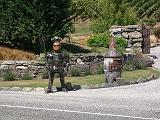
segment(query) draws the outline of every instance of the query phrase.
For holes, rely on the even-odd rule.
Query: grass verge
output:
[[[88,85],[93,84],[93,85],[97,84],[101,84],[105,82],[104,75],[105,74],[101,74],[97,75],[91,75],[79,77],[65,77],[65,81],[67,82],[71,82],[74,86],[74,84],[77,85]],[[47,87],[48,81],[47,79],[42,80],[38,79],[40,80],[26,80],[10,81],[2,81],[1,79],[0,83],[0,87],[35,87],[33,88],[40,87]],[[140,78],[146,78],[153,74],[154,74],[158,77],[160,77],[160,71],[153,70],[152,68],[147,68],[145,69],[133,71],[126,71],[122,73],[122,77],[126,80],[128,81],[132,81],[136,80]],[[54,86],[60,86],[59,78],[56,78],[54,81]]]

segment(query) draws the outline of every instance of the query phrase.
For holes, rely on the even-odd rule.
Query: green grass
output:
[[[136,80],[140,78],[147,78],[151,76],[153,74],[154,74],[158,77],[160,77],[160,71],[155,70],[151,68],[148,68],[139,70],[131,71],[126,71],[122,72],[122,78],[123,78],[127,81],[131,81]]]
[[[79,77],[65,77],[65,81],[67,82],[71,82],[74,86],[74,84],[77,85],[88,85],[93,84],[93,85],[97,84],[101,84],[105,82],[104,75],[105,74],[101,74],[97,75],[91,75]],[[47,78],[46,80],[26,80],[10,81],[2,81],[1,79],[0,83],[0,87],[35,87],[33,88],[40,87],[46,87],[48,83],[48,82]],[[150,68],[147,68],[145,69],[133,71],[128,71],[122,72],[122,76],[125,80],[129,81],[133,81],[138,79],[141,78],[146,78],[150,76],[150,75],[154,73],[156,76],[160,77],[160,71],[157,71]],[[59,78],[56,78],[54,81],[54,86],[60,86]]]
[[[46,79],[42,80],[25,80],[9,81],[0,81],[0,87],[32,87],[36,88],[37,87],[46,87],[48,83],[48,80]],[[65,77],[65,82],[68,83],[66,82],[71,82],[74,86],[74,84],[77,85],[82,85],[97,84],[104,83],[104,75],[100,74],[102,75],[91,75],[79,77]],[[59,78],[56,78],[54,81],[54,86],[60,86]]]

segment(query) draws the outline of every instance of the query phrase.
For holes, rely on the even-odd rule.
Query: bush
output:
[[[78,65],[80,69],[82,77],[83,76],[92,74],[90,72],[90,66],[86,64],[82,64],[84,65]]]
[[[125,71],[132,71],[136,70],[136,67],[134,62],[132,61],[128,61],[128,62],[124,64],[123,69]]]
[[[3,76],[4,80],[7,81],[12,81],[16,80],[16,78],[15,74],[14,74],[10,71],[6,71],[6,72]]]
[[[120,37],[116,37],[116,48],[119,53],[123,54],[128,45],[128,43],[124,38]]]
[[[48,79],[48,73],[47,69],[44,69],[42,72],[42,79]]]
[[[77,66],[71,66],[69,70],[69,74],[72,76],[76,76],[74,77],[78,76],[81,76],[81,72],[79,67]]]
[[[89,46],[96,48],[97,47],[109,47],[109,45],[111,38],[108,32],[104,33],[96,35],[95,35],[89,38],[87,42]],[[128,45],[127,41],[123,38],[119,37],[116,37],[115,39],[116,43],[116,47],[119,52],[122,53],[126,50],[125,49]]]
[[[103,67],[103,65],[101,64],[95,63],[97,64],[90,64],[90,74],[102,74],[104,72]]]
[[[24,74],[21,79],[24,80],[32,80],[34,78],[29,74]]]
[[[129,71],[132,71],[138,69],[143,69],[149,65],[150,64],[148,58],[140,52],[138,50],[134,50],[134,54],[132,58],[133,59],[128,60],[125,64],[124,63],[123,70]]]
[[[110,28],[112,24],[112,20],[110,19],[111,20],[107,20],[100,18],[98,18],[91,21],[91,23],[90,28],[93,33],[102,33],[106,31]]]
[[[108,32],[106,32],[104,33],[98,34],[90,37],[87,41],[88,45],[92,47],[109,47],[110,36]]]

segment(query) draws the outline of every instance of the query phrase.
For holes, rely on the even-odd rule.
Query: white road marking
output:
[[[16,108],[28,109],[37,110],[45,110],[50,111],[65,112],[70,113],[85,114],[91,115],[106,116],[114,117],[129,118],[137,119],[148,120],[160,120],[160,119],[156,118],[151,118],[139,117],[124,115],[119,115],[111,114],[99,113],[85,112],[79,111],[65,110],[57,109],[43,108],[33,107],[19,106],[5,105],[0,105],[0,107]]]

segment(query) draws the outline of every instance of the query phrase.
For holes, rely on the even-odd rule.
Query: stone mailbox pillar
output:
[[[104,61],[104,70],[106,82],[108,82],[108,84],[110,84],[114,82],[115,81],[117,80],[115,79],[121,77],[122,65],[122,57],[117,51],[115,47],[116,45],[114,38],[112,38],[109,48],[109,49],[105,56]]]

